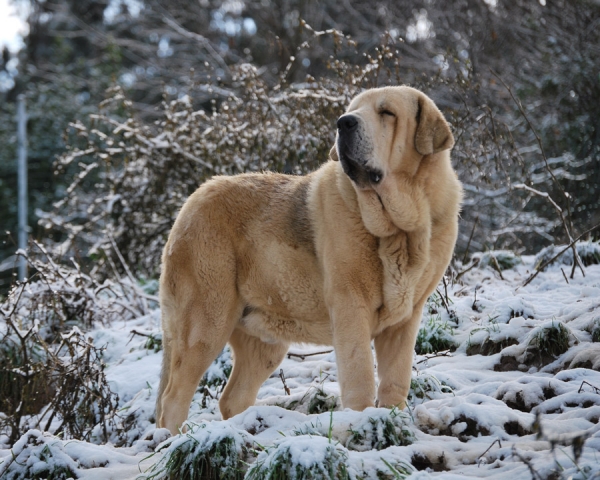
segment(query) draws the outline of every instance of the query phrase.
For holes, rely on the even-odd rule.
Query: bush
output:
[[[58,438],[42,434],[39,430],[29,430],[14,444],[10,456],[5,458],[0,465],[0,478],[7,480],[42,480],[46,479],[59,480],[66,480],[79,477],[76,473],[77,465],[75,461],[65,453],[62,443]]]
[[[21,332],[9,318],[6,323],[13,333],[7,333],[0,342],[4,347],[4,354],[0,361],[0,385],[10,387],[3,390],[2,411],[8,414],[0,418],[0,432],[8,435],[10,444],[32,426],[69,438],[91,440],[93,428],[100,425],[100,436],[105,442],[111,433],[117,429],[116,415],[119,398],[109,387],[104,371],[105,365],[102,360],[102,349],[95,346],[76,328],[63,336],[61,342],[55,345],[47,345],[34,328]],[[7,346],[10,353],[6,354]]]
[[[403,446],[410,445],[414,440],[414,436],[412,432],[408,427],[408,416],[394,408],[382,415],[373,416],[369,416],[368,421],[361,424],[352,426],[350,429],[351,434],[346,443],[346,447],[353,450],[363,451],[374,450],[382,450],[392,446]]]
[[[171,438],[158,449],[164,454],[160,461],[151,467],[144,478],[148,480],[170,479],[185,480],[205,479],[210,480],[230,480],[242,479],[244,475],[242,459],[246,452],[246,433],[236,429],[223,422],[214,422],[210,424],[191,425],[189,432]]]
[[[562,322],[552,322],[537,328],[531,334],[525,354],[525,362],[532,363],[540,366],[551,362],[569,349],[569,345],[572,335],[570,331]]]
[[[97,283],[89,276],[82,273],[77,264],[72,268],[56,264],[42,247],[38,246],[45,256],[44,260],[29,257],[30,264],[37,272],[29,281],[15,286],[0,309],[6,326],[0,337],[0,385],[2,389],[0,409],[8,415],[0,418],[0,433],[8,434],[11,444],[30,427],[49,430],[66,438],[90,440],[95,434],[105,441],[114,433],[119,434],[117,416],[118,396],[110,390],[104,371],[103,349],[94,345],[80,329],[94,324],[138,317],[148,312],[147,299],[133,283],[126,281]]]
[[[454,328],[447,322],[442,320],[440,315],[430,316],[426,322],[421,327],[418,333],[415,348],[416,354],[425,354],[438,352],[455,348],[456,345],[453,339]]]
[[[439,381],[435,376],[425,373],[422,374],[418,374],[411,379],[411,383],[407,401],[408,404],[413,406],[420,401],[421,403],[426,399],[436,398],[442,394],[454,393],[451,387]]]
[[[578,242],[576,245],[577,252],[584,266],[587,266],[600,263],[600,243],[589,241],[587,242]],[[541,265],[550,260],[559,252],[564,249],[564,246],[558,245],[559,246],[552,245],[543,249],[536,255],[534,263],[537,269]],[[569,248],[551,263],[552,264],[573,265],[573,251]]]
[[[256,462],[249,470],[246,476],[246,480],[286,480],[290,479],[305,480],[319,480],[324,479],[347,480],[351,478],[347,468],[348,453],[342,446],[332,444],[327,438],[316,436],[296,436],[278,441],[274,446],[260,453],[257,458]]]
[[[498,269],[502,271],[514,268],[517,265],[522,263],[522,259],[512,251],[506,250],[498,250],[482,253],[474,254],[473,258],[479,258],[479,266],[489,266],[494,269]]]
[[[470,190],[464,206],[464,217],[469,223],[478,218],[476,237],[491,242],[508,232],[499,225],[509,221],[511,231],[537,235],[530,230],[551,230],[555,225],[530,212],[521,212],[522,198],[506,196],[506,186],[512,179],[525,182],[528,174],[522,156],[516,149],[508,126],[488,108],[481,109],[471,64],[456,56],[456,64],[449,62],[449,70],[436,76],[425,77],[406,70],[390,36],[382,34],[381,45],[359,57],[353,43],[338,31],[316,32],[303,23],[302,34],[307,40],[300,45],[298,55],[290,57],[289,67],[273,81],[253,65],[245,63],[230,66],[231,77],[226,84],[208,74],[201,84],[190,79],[187,94],[182,90],[177,99],[163,103],[159,120],[150,126],[137,118],[131,103],[119,87],[110,88],[98,114],[72,124],[67,137],[67,150],[56,163],[56,172],[74,176],[64,199],[56,204],[54,211],[44,216],[43,224],[49,229],[65,232],[67,239],[60,247],[76,249],[89,256],[98,272],[112,276],[114,268],[124,271],[118,253],[144,277],[153,279],[158,273],[161,253],[174,218],[186,198],[211,176],[268,170],[297,174],[310,172],[326,161],[335,138],[335,122],[353,97],[364,88],[407,83],[436,97],[446,98],[445,105],[459,105],[443,109],[453,126],[457,144],[453,151],[453,161],[459,173],[468,176]],[[289,83],[289,68],[296,67],[299,58],[313,47],[313,41],[329,46],[327,69],[319,79],[308,76],[297,83]],[[481,209],[494,212],[485,223]]]

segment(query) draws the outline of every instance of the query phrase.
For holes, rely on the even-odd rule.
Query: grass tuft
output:
[[[216,480],[235,480],[244,478],[244,464],[242,459],[246,451],[246,434],[223,422],[214,422],[210,424],[195,425],[187,433],[174,437],[159,449],[164,451],[164,455],[157,463],[152,466],[143,478],[147,480],[175,479],[180,480],[193,480],[197,479]]]
[[[496,250],[494,251],[490,251],[479,254],[475,254],[474,257],[479,257],[479,267],[488,266],[499,271],[509,270],[522,263],[522,259],[512,251],[506,250]]]
[[[453,392],[451,387],[438,380],[435,376],[426,373],[422,374],[418,374],[411,379],[411,383],[407,401],[408,404],[413,406],[418,403],[422,403],[426,399],[430,399],[435,398],[441,394],[452,394]]]
[[[5,458],[0,464],[0,477],[4,480],[40,480],[44,479],[65,480],[79,477],[76,473],[77,465],[75,461],[64,452],[62,441],[52,436],[45,435],[38,430],[29,430],[15,443],[11,451],[11,455]]]
[[[576,249],[578,254],[581,259],[584,266],[587,266],[595,264],[600,264],[600,243],[591,241],[581,241],[576,243]],[[551,245],[541,250],[536,256],[534,262],[536,268],[554,257],[564,246]],[[568,249],[551,263],[554,264],[573,265],[573,253],[571,249]]]
[[[329,479],[334,480],[349,480],[351,477],[348,471],[347,464],[348,453],[346,449],[330,442],[327,438],[318,436],[296,436],[281,440],[274,446],[260,453],[255,464],[250,468],[245,478],[249,480],[286,480],[290,479],[305,480]]]
[[[528,345],[528,356],[537,359],[543,363],[556,358],[568,350],[571,334],[569,330],[563,323],[552,321],[550,325],[540,327],[532,336]]]
[[[350,449],[359,451],[378,450],[382,450],[392,446],[406,446],[411,444],[414,440],[414,436],[412,432],[408,427],[408,416],[394,408],[384,415],[369,417],[368,421],[359,426],[355,426],[350,429],[351,434],[346,443],[346,447]]]
[[[421,327],[418,333],[415,348],[416,354],[425,354],[439,352],[445,350],[451,350],[457,348],[453,338],[454,328],[448,322],[441,319],[441,315],[430,316],[430,317]]]
[[[334,395],[330,395],[325,392],[323,388],[316,388],[314,395],[310,399],[308,403],[307,410],[307,414],[316,414],[333,411],[337,404],[337,399]]]

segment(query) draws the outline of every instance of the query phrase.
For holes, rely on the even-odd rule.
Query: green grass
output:
[[[542,359],[548,357],[555,358],[566,352],[569,348],[569,343],[571,335],[569,329],[560,322],[556,322],[552,321],[551,325],[540,327],[535,333],[529,342],[532,353]]]
[[[0,465],[1,476],[2,480],[42,480],[46,479],[59,480],[66,480],[72,478],[78,478],[76,462],[65,453],[62,441],[55,437],[45,436],[38,430],[28,430],[13,446],[10,456],[4,458]],[[4,462],[8,462],[5,466]]]
[[[205,424],[193,426],[188,433],[173,438],[171,442],[161,448],[165,450],[163,458],[151,467],[145,478],[149,480],[167,479],[172,480],[240,480],[244,478],[244,465],[243,458],[246,448],[244,434],[223,423],[215,422],[209,425]]]
[[[379,479],[385,479],[404,480],[415,472],[414,466],[404,462],[399,462],[393,465],[381,457],[381,461],[387,466],[391,473],[391,475],[378,469],[377,474]]]
[[[162,350],[162,332],[158,333],[149,335],[143,347],[148,350],[152,350],[156,353]]]
[[[522,259],[512,251],[504,250],[496,250],[483,253],[480,258],[479,266],[488,266],[494,269],[502,271],[512,269],[517,265],[522,263]]]
[[[347,468],[348,453],[343,447],[331,443],[327,438],[318,436],[296,436],[281,440],[274,446],[260,453],[255,464],[248,471],[245,478],[249,480],[286,480],[290,479],[303,480],[347,480],[351,478]]]
[[[427,321],[422,325],[418,333],[415,346],[415,350],[419,355],[455,349],[456,345],[453,338],[454,328],[448,322],[441,319],[441,315],[429,316]]]
[[[349,449],[361,451],[376,450],[382,450],[392,446],[403,446],[410,445],[414,440],[414,435],[408,427],[408,416],[394,408],[390,410],[388,415],[369,418],[368,422],[350,429],[351,434],[346,444]]]
[[[441,382],[434,376],[426,373],[422,373],[411,379],[411,384],[408,396],[407,403],[411,405],[414,405],[426,399],[432,399],[435,394],[452,394],[453,392],[451,387]]]
[[[336,406],[337,402],[337,398],[333,395],[329,395],[321,388],[316,388],[315,393],[311,396],[307,406],[307,414],[317,414],[326,412],[334,410]]]

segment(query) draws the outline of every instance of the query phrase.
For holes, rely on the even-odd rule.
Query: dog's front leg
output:
[[[421,320],[423,302],[419,302],[413,310],[410,318],[388,327],[375,337],[374,342],[377,360],[377,370],[379,381],[377,399],[379,407],[397,407],[404,408],[410,387],[414,347]]]
[[[338,370],[338,380],[340,384],[343,407],[359,411],[374,405],[375,393],[374,364],[371,348],[371,325],[373,313],[370,312],[368,307],[356,305],[355,300],[345,296],[338,297],[330,311],[333,327],[333,344],[335,351]]]

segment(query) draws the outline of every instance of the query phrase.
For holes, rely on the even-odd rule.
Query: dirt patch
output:
[[[435,472],[441,472],[447,470],[445,455],[443,454],[435,459],[431,459],[423,454],[421,453],[416,453],[411,459],[411,464],[419,471],[421,471],[429,469]]]

